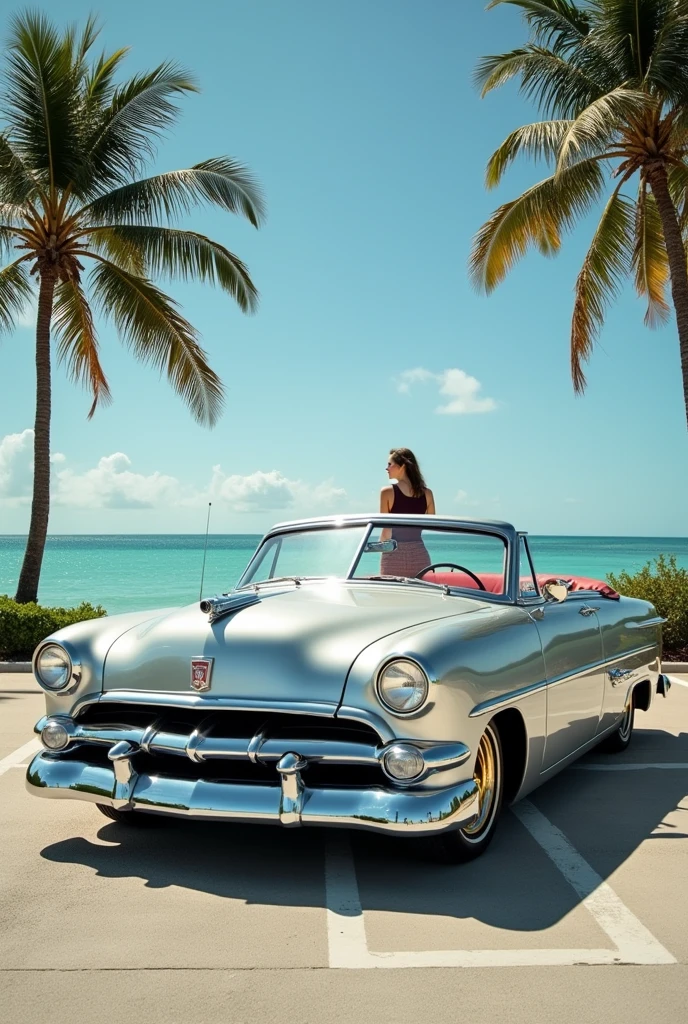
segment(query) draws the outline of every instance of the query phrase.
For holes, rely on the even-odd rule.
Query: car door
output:
[[[533,601],[528,601],[530,613],[537,627],[542,647],[547,684],[547,731],[542,769],[546,771],[593,738],[598,730],[604,694],[604,657],[600,625],[596,613],[588,601],[570,593],[562,603],[538,600],[539,591],[525,540],[522,536],[521,571],[521,600],[530,591]],[[528,577],[533,572],[532,587]]]
[[[600,626],[597,615],[583,599],[570,594],[563,603],[546,602],[536,623],[542,645],[547,682],[547,732],[542,770],[550,768],[592,739],[598,730],[604,694],[604,676],[603,651]]]

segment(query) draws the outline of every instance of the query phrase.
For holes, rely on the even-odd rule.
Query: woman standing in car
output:
[[[432,491],[427,487],[415,455],[408,447],[391,449],[386,469],[389,478],[394,484],[381,488],[380,511],[386,513],[413,515],[435,514],[435,505]],[[385,575],[397,575],[412,577],[430,564],[431,560],[422,538],[422,530],[416,527],[396,527],[391,530],[382,530],[381,540],[392,539],[397,542],[396,550],[381,555],[381,573]]]

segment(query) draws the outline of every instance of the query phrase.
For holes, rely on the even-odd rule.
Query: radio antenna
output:
[[[207,521],[206,528],[202,569],[199,596],[199,600],[202,599],[204,575],[205,569],[207,549],[210,516],[211,512],[211,501],[208,505]]]

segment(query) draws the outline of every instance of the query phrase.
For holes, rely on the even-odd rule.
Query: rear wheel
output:
[[[121,824],[131,827],[145,827],[159,823],[156,815],[143,812],[137,812],[130,810],[119,810],[109,805],[101,804],[96,804],[97,809],[106,817]]]
[[[630,694],[620,722],[616,730],[602,742],[601,747],[602,750],[609,753],[620,753],[627,749],[631,741],[633,731],[635,708],[633,702],[633,695]]]
[[[468,825],[434,838],[434,851],[437,858],[446,862],[457,863],[470,861],[483,853],[493,838],[502,806],[504,783],[504,761],[499,732],[495,724],[490,723],[481,737],[475,763],[474,776],[479,792],[478,812],[474,820]]]

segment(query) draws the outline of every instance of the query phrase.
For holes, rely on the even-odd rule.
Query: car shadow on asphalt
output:
[[[149,888],[179,887],[259,905],[326,906],[324,863],[329,835],[338,842],[336,830],[301,829],[155,819],[151,827],[133,827],[111,822],[98,827],[98,812],[93,807],[95,842],[80,835],[44,847],[40,856],[54,863],[79,864],[94,871],[98,878],[138,878]],[[469,919],[513,931],[538,931],[553,926],[582,902],[535,840],[513,814],[506,812],[491,847],[482,858],[465,865],[436,864],[424,851],[423,842],[355,831],[347,831],[354,857],[362,909]],[[574,767],[537,790],[530,798],[604,880],[645,842],[667,837],[686,838],[686,830],[665,822],[688,793],[686,771],[655,769],[632,771],[592,771]],[[688,734],[673,736],[658,730],[642,730],[622,762],[594,750],[580,765],[625,763],[655,761],[688,763]]]

